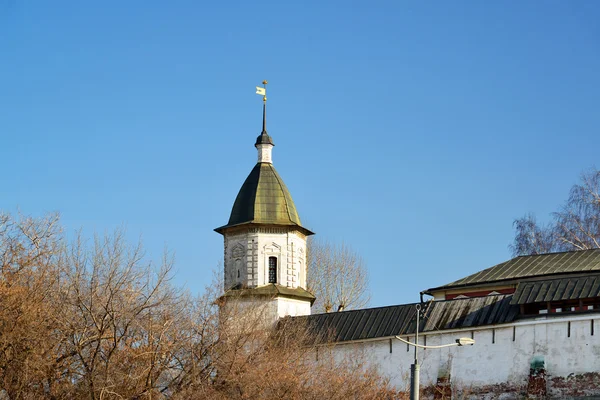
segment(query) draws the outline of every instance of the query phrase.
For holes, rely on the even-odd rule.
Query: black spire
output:
[[[262,130],[262,134],[267,134],[266,125],[266,100],[263,104],[263,121]]]
[[[264,96],[263,99],[263,115],[262,130],[261,134],[257,137],[256,141],[255,146],[261,144],[270,144],[274,146],[274,144],[270,136],[268,135],[266,127],[266,96]],[[262,83],[266,83],[266,81]]]

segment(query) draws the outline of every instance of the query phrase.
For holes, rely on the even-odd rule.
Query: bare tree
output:
[[[61,293],[61,307],[55,315],[62,328],[62,342],[64,354],[70,361],[70,369],[77,378],[78,396],[94,399],[104,398],[108,395],[136,398],[158,394],[172,383],[172,369],[176,363],[174,356],[180,339],[178,330],[185,321],[186,296],[177,293],[169,284],[172,259],[166,254],[159,269],[154,271],[149,262],[143,261],[143,252],[141,246],[127,247],[121,232],[116,232],[113,236],[95,239],[93,248],[88,248],[80,237],[67,251],[63,260],[65,281]]]
[[[59,284],[60,274],[56,266],[62,243],[57,214],[41,219],[37,219],[20,216],[15,218],[7,214],[0,214],[0,396],[3,392],[10,399],[42,398],[45,394],[44,384],[47,376],[56,370],[56,359],[59,340],[55,333],[60,327],[55,324],[52,316]]]
[[[354,309],[366,307],[370,299],[368,287],[368,271],[362,258],[348,246],[344,244],[338,245],[311,239],[308,246],[308,289],[316,296],[316,300],[312,308],[315,313],[323,312],[340,311],[346,309]]]
[[[552,226],[540,226],[533,214],[529,214],[514,221],[515,232],[515,237],[513,242],[509,247],[514,256],[523,255],[534,255],[547,253],[553,251],[556,247],[555,235]]]
[[[40,219],[0,215],[0,398],[21,399],[273,399],[283,398],[298,399],[395,398],[389,388],[387,379],[359,355],[343,360],[335,357],[334,347],[315,341],[312,333],[289,318],[276,327],[264,323],[269,302],[232,302],[243,307],[223,307],[222,285],[217,281],[195,299],[170,283],[172,259],[167,252],[157,269],[145,259],[142,247],[128,245],[120,231],[109,237],[97,237],[90,245],[80,236],[70,243],[62,235],[56,215]],[[341,265],[358,265],[356,259],[347,255],[339,258]]]
[[[389,386],[389,380],[367,361],[366,355],[357,353],[347,357],[336,357],[334,346],[327,345],[320,340],[316,342],[314,335],[306,326],[291,318],[282,319],[276,328],[263,325],[262,316],[263,309],[258,303],[250,307],[229,308],[226,317],[244,321],[241,326],[237,324],[237,329],[222,331],[218,346],[214,346],[210,356],[214,361],[215,371],[212,381],[203,380],[195,382],[176,394],[174,399],[206,399],[211,400],[274,399],[343,399],[354,398],[385,399],[398,398]],[[240,318],[239,312],[247,318]]]
[[[548,225],[542,226],[538,224],[534,216],[530,214],[518,219],[514,223],[516,234],[513,243],[509,246],[514,255],[527,255],[538,254],[555,251],[567,251],[600,248],[600,170],[592,169],[581,174],[581,182],[572,186],[568,199],[559,211],[551,214],[552,220]]]

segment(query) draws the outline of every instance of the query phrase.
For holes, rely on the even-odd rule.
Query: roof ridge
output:
[[[559,254],[572,253],[580,252],[593,251],[600,251],[600,248],[593,248],[589,249],[570,250],[551,252],[546,253],[536,254],[520,255],[514,258],[525,258],[529,257],[546,256]],[[511,260],[506,260],[509,261]]]
[[[306,316],[297,316],[300,317],[304,317],[322,315],[339,314],[356,312],[360,312],[370,310],[384,309],[391,308],[409,306],[414,306],[418,304],[422,304],[423,303],[416,302],[415,303],[411,303],[391,305],[375,307],[370,307],[358,309],[344,310],[345,311],[328,312],[330,313],[324,312],[315,314],[311,314]]]
[[[584,249],[549,253],[527,256],[519,256],[471,274],[442,286],[431,288],[424,291],[430,295],[433,291],[486,284],[505,282],[521,279],[530,279],[536,277],[546,277],[555,276],[567,273],[572,274],[595,271],[600,271],[600,249]]]

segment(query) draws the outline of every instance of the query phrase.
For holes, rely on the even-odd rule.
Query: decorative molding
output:
[[[246,251],[246,250],[242,244],[238,243],[234,245],[231,251],[231,257],[234,259],[240,259],[245,255]]]

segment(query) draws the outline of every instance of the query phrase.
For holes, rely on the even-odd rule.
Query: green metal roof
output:
[[[416,329],[416,312],[415,303],[392,306],[291,317],[295,321],[305,322],[314,334],[318,342],[336,342],[362,340],[401,335],[413,335]],[[509,304],[513,295],[492,295],[483,297],[442,301],[432,301],[422,304],[422,313],[424,317],[420,319],[419,332],[436,332],[447,329],[466,329],[489,325],[509,323],[518,318],[519,306]]]
[[[227,290],[223,296],[228,297],[264,296],[273,298],[278,297],[282,297],[293,298],[311,301],[311,306],[315,299],[315,295],[300,287],[294,288],[290,288],[277,284],[268,284],[255,288],[251,288],[233,289]]]
[[[291,226],[298,226],[311,235],[313,233],[302,227],[299,216],[289,191],[281,178],[271,163],[257,163],[241,187],[233,206],[228,224],[215,230],[221,233],[223,229],[243,224],[265,224]]]
[[[257,138],[255,144],[255,146],[261,144],[270,144],[274,146],[274,144],[271,137],[270,137],[266,131],[263,131]]]
[[[590,271],[600,271],[600,249],[585,250],[543,254],[539,255],[523,256],[517,257],[510,260],[468,276],[443,286],[436,288],[428,289],[427,292],[466,286],[477,285],[494,282],[528,278],[539,276],[553,275],[569,273],[578,273]]]
[[[537,281],[520,282],[517,287],[510,304],[526,304],[544,302],[592,298],[600,296],[600,275],[596,274],[594,275],[562,278]]]

